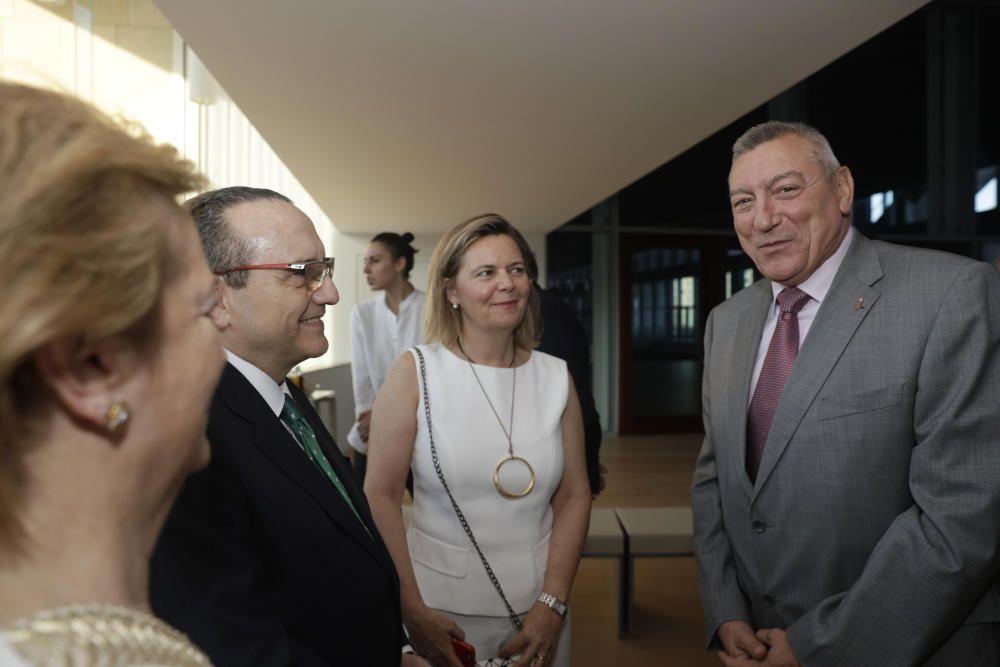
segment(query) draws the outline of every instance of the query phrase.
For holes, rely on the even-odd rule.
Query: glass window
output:
[[[1000,28],[1000,7],[984,5],[977,7],[978,47],[979,51],[978,70],[978,124],[977,129],[976,182],[975,208],[979,235],[995,239],[1000,238],[1000,211],[997,206],[997,179],[1000,166],[1000,80],[1000,41],[996,37]]]

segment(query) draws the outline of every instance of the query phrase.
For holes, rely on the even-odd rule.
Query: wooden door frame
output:
[[[735,242],[735,236],[639,234],[622,233],[619,240],[619,325],[618,366],[619,370],[618,433],[625,435],[668,433],[701,432],[703,428],[701,414],[636,419],[631,415],[633,374],[632,367],[633,338],[632,333],[632,252],[643,247],[668,247],[699,249],[701,256],[698,289],[699,319],[699,370],[703,364],[703,333],[708,314],[712,307],[721,302],[725,292],[724,281],[721,272],[705,270],[709,266],[722,266],[726,252]]]

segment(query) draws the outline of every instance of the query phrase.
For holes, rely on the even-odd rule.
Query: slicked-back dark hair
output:
[[[213,272],[219,272],[251,263],[252,247],[248,240],[236,233],[226,219],[225,212],[233,206],[254,201],[271,200],[293,203],[288,197],[269,189],[240,186],[232,186],[203,193],[187,201],[184,205],[194,218],[209,267]],[[235,289],[245,288],[248,278],[247,270],[224,274],[223,278],[228,286]]]

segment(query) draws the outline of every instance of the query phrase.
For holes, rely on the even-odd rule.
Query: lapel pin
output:
[[[859,296],[854,306],[854,310],[859,310],[863,309],[864,305],[864,298]]]

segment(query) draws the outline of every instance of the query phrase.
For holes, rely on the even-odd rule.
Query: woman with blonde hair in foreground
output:
[[[5,285],[0,307],[0,654],[1,664],[189,666],[210,664],[205,656],[179,633],[150,615],[148,604],[148,561],[166,513],[186,474],[206,463],[209,449],[204,434],[208,404],[224,361],[210,313],[215,301],[215,279],[208,269],[191,218],[177,205],[175,196],[198,189],[203,181],[173,148],[153,145],[146,135],[128,132],[77,99],[20,85],[0,83],[0,284]]]
[[[365,488],[374,516],[399,572],[404,621],[416,650],[438,667],[462,667],[451,640],[463,640],[474,647],[477,658],[495,664],[542,667],[570,665],[567,606],[587,529],[591,500],[584,459],[581,410],[564,361],[533,350],[537,340],[538,299],[528,270],[531,251],[521,234],[503,218],[493,214],[476,217],[452,229],[440,240],[431,259],[425,338],[428,342],[399,357],[376,398],[370,435],[369,468]],[[403,486],[411,464],[414,476],[414,499],[409,527],[404,528],[400,508]]]

